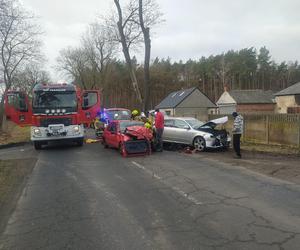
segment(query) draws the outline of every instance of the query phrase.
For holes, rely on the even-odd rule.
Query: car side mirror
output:
[[[187,124],[186,126],[185,124],[184,129],[190,130],[190,128]]]

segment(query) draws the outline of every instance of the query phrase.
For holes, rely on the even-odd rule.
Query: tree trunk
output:
[[[145,27],[144,25],[143,14],[143,10],[142,6],[143,0],[139,0],[139,15],[140,25],[143,33],[144,39],[145,49],[144,68],[144,100],[143,107],[144,111],[145,111],[149,110],[149,106],[150,86],[150,60],[151,46],[150,31],[149,27]]]
[[[119,33],[121,41],[123,53],[125,58],[126,62],[130,75],[132,83],[133,88],[135,92],[139,103],[140,103],[141,106],[143,102],[140,90],[138,86],[138,84],[135,71],[133,67],[132,62],[126,40],[124,33],[123,27],[122,22],[123,24],[122,17],[122,11],[119,2],[119,0],[114,0],[114,2],[117,8],[119,17],[119,21],[117,23]]]
[[[4,108],[4,100],[8,89],[6,87],[2,97],[0,104],[0,131],[5,131],[6,129],[6,116]]]

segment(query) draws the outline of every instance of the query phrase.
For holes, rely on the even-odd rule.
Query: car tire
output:
[[[37,150],[41,150],[42,148],[42,146],[41,142],[34,141],[34,148]]]
[[[198,136],[194,138],[193,142],[193,146],[195,150],[199,152],[203,152],[206,148],[206,143],[204,138],[200,136]]]
[[[120,143],[119,146],[119,150],[120,154],[124,157],[127,157],[127,153],[123,143]]]

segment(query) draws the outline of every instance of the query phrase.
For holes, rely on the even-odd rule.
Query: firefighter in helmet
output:
[[[139,111],[135,109],[135,110],[132,111],[131,115],[131,119],[134,120],[139,120]]]

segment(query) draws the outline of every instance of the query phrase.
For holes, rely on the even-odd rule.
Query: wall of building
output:
[[[288,106],[289,107],[295,107],[300,106],[300,105],[298,105],[295,99],[295,96],[293,95],[289,95],[291,96],[278,96],[275,98],[276,104],[276,112],[279,113],[287,113]]]
[[[175,114],[175,110],[173,109],[159,109],[167,115],[170,116],[174,116]]]
[[[183,116],[184,117],[193,117],[198,119],[202,121],[207,121],[208,119],[208,108],[182,108],[179,107],[175,109],[175,116],[179,117]]]
[[[273,104],[238,104],[237,107],[237,112],[244,113],[256,113],[254,114],[261,113],[274,113],[276,105],[275,103]]]
[[[229,92],[225,91],[224,91],[222,95],[220,97],[216,103],[219,106],[223,106],[223,105],[227,106],[228,105],[232,105],[236,104],[236,101],[230,96]]]
[[[230,104],[226,105],[219,105],[219,114],[233,114],[231,113],[236,111],[236,104]]]

